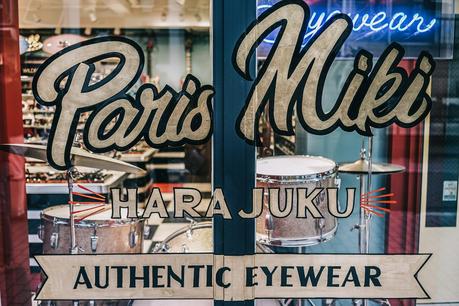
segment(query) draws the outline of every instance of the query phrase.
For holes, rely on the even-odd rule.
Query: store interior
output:
[[[459,56],[454,52],[452,58],[440,60],[432,80],[431,91],[436,106],[427,124],[405,131],[397,126],[376,130],[373,139],[339,130],[327,135],[313,135],[297,127],[291,136],[274,135],[267,115],[259,123],[264,145],[255,149],[259,159],[275,156],[307,155],[325,157],[338,165],[358,161],[362,155],[362,147],[367,156],[371,140],[371,156],[376,164],[391,163],[403,167],[406,171],[389,171],[383,175],[374,175],[371,184],[372,189],[386,188],[395,194],[394,199],[399,205],[390,207],[391,211],[376,211],[369,222],[368,253],[405,253],[438,251],[440,256],[432,262],[433,268],[421,278],[434,287],[433,302],[444,303],[458,302],[459,265],[455,261],[446,266],[443,261],[454,259],[448,244],[458,237],[457,222],[457,200],[441,198],[442,182],[458,180],[459,172],[456,145],[457,98],[456,73]],[[32,79],[39,66],[51,56],[64,48],[91,38],[111,35],[128,37],[138,43],[144,52],[145,66],[139,82],[132,88],[133,93],[141,84],[150,83],[160,89],[167,85],[179,91],[187,74],[193,74],[204,84],[212,84],[212,42],[211,9],[210,0],[78,0],[18,0],[24,144],[46,146],[55,109],[37,104],[32,93]],[[148,199],[148,195],[153,188],[159,187],[170,208],[174,187],[187,187],[199,189],[203,196],[201,213],[204,217],[211,196],[212,178],[212,143],[154,149],[142,141],[127,152],[110,152],[105,155],[114,160],[129,163],[145,171],[140,175],[119,171],[78,166],[74,181],[81,202],[95,194],[105,199],[110,197],[110,187],[138,188],[138,200],[142,207]],[[69,195],[66,173],[54,170],[43,160],[27,157],[25,167],[29,251],[32,295],[39,287],[43,277],[33,255],[68,253],[68,244],[55,221],[66,218]],[[208,218],[162,218],[152,216],[141,225],[134,243],[127,243],[127,249],[109,249],[110,240],[103,241],[102,236],[115,237],[121,233],[89,233],[81,239],[86,239],[89,248],[82,253],[98,253],[212,252],[212,220]],[[270,246],[271,251],[293,253],[359,253],[359,210],[355,210],[350,218],[340,220],[327,239],[312,240],[307,237],[307,243],[293,247]],[[346,59],[340,59],[333,64],[325,85],[327,93],[323,107],[332,107],[349,71],[353,68],[353,62]],[[260,305],[362,305],[357,300],[306,300],[259,301]],[[115,58],[98,61],[90,82],[97,83],[113,71],[119,62]],[[339,173],[335,179],[341,187],[358,186],[365,177],[355,173]],[[110,215],[82,213],[79,220],[96,223],[108,222]],[[80,133],[89,114],[80,117],[79,130],[73,146],[86,151]],[[370,305],[414,305],[412,301],[367,300]],[[130,301],[128,305],[165,305],[170,303],[155,301]],[[186,305],[211,305],[213,301],[187,301]],[[456,25],[454,51],[459,50],[458,29]],[[260,51],[257,61],[258,68],[262,67],[265,58]],[[406,60],[402,65],[408,70],[413,68],[413,60]],[[128,232],[124,237],[129,240],[131,223],[126,223]],[[451,270],[444,271],[448,276],[440,276],[439,267]],[[340,188],[340,197],[345,198],[345,188]]]

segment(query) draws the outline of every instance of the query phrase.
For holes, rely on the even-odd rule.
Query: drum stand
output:
[[[372,179],[372,160],[373,142],[373,138],[371,135],[368,139],[368,153],[366,157],[365,143],[365,139],[362,137],[362,145],[360,153],[360,158],[363,160],[368,159],[368,174],[359,174],[360,192],[361,195],[360,200],[360,204],[362,204],[362,196],[367,192],[371,191]],[[371,217],[371,214],[364,209],[360,206],[359,215],[359,224],[355,225],[354,229],[358,229],[359,241],[359,252],[362,254],[368,254],[369,252],[370,229],[369,229]],[[365,176],[367,176],[366,185],[365,182]]]
[[[69,253],[72,254],[78,254],[79,249],[76,243],[75,219],[74,211],[73,198],[73,187],[75,176],[77,175],[77,171],[75,167],[72,167],[67,170],[66,175],[68,187],[69,195],[70,228],[70,248]]]
[[[76,243],[76,239],[75,218],[74,212],[73,195],[73,187],[74,181],[78,172],[75,167],[70,167],[72,168],[67,169],[66,174],[67,181],[69,194],[69,198],[70,230],[70,247],[69,254],[78,254],[79,248]],[[72,301],[74,306],[78,306],[80,302],[76,301]]]
[[[372,168],[373,140],[373,136],[368,136],[368,152],[366,152],[365,145],[365,137],[362,137],[362,141],[360,155],[361,160],[368,160],[368,172],[364,174],[359,174],[360,200],[359,220],[359,224],[357,224],[352,228],[358,230],[359,250],[360,254],[366,254],[370,253],[370,249],[369,245],[370,239],[370,228],[371,214],[361,206],[364,194],[372,190]],[[386,305],[391,306],[387,299],[353,299],[352,303],[356,306],[368,306],[368,301],[372,301],[380,305]],[[365,176],[367,177],[365,182]]]
[[[368,139],[368,156],[365,147],[365,139],[366,138],[362,137],[362,141],[360,153],[360,159],[363,160],[368,159],[368,174],[359,174],[360,200],[360,204],[362,204],[362,198],[365,193],[371,191],[372,168],[373,138],[371,135]],[[353,227],[358,230],[358,236],[359,252],[362,254],[369,254],[370,227],[369,229],[370,224],[371,214],[364,209],[360,206],[359,215],[359,223]],[[368,306],[368,299],[353,299],[353,304],[357,306]],[[365,183],[365,176],[367,176],[367,179]]]

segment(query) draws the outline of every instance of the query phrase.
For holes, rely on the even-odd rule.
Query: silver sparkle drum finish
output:
[[[329,240],[333,238],[337,229],[337,219],[330,214],[327,207],[325,190],[321,192],[315,200],[316,206],[324,217],[316,219],[309,215],[305,218],[297,218],[297,201],[296,188],[307,188],[309,193],[316,188],[338,187],[336,177],[338,167],[334,161],[322,157],[310,156],[278,156],[258,159],[256,164],[257,168],[256,186],[265,188],[265,194],[262,214],[256,220],[257,241],[265,245],[284,247],[298,247],[315,245]],[[271,215],[268,206],[268,188],[279,188],[279,205],[282,210],[286,205],[286,188],[294,188],[293,195],[292,210],[290,214],[283,218],[277,218]]]
[[[75,223],[76,243],[79,248],[79,254],[123,253],[141,253],[143,240],[144,220],[124,218],[120,219],[111,219],[111,206],[105,205],[104,210],[98,212],[99,208],[88,210],[76,215],[76,219],[80,218],[84,215],[94,213],[83,220]],[[69,254],[70,246],[70,232],[69,205],[59,205],[50,207],[44,210],[41,215],[41,225],[39,229],[39,236],[43,243],[43,254]],[[40,305],[69,306],[77,305],[82,306],[126,306],[131,304],[131,301],[123,300],[100,300],[96,301],[42,301]],[[85,205],[76,205],[75,211],[82,210],[94,207],[98,205]]]
[[[107,209],[94,214],[79,222],[75,222],[76,232],[76,243],[79,248],[79,254],[121,253],[141,253],[142,249],[144,223],[144,219],[131,219],[127,218],[117,219],[111,219],[111,209],[107,204]],[[43,210],[41,217],[42,224],[39,230],[39,235],[43,242],[43,254],[68,254],[70,249],[70,230],[69,209],[69,205],[58,205]],[[74,210],[81,210],[93,207],[96,205],[78,205]],[[97,208],[93,210],[85,211],[84,214],[88,214],[99,211]],[[75,219],[79,219],[78,214]]]

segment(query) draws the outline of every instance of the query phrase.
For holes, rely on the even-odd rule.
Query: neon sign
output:
[[[362,39],[386,29],[393,32],[411,32],[410,35],[416,35],[430,31],[437,23],[437,19],[435,18],[424,17],[418,13],[411,14],[400,11],[390,15],[384,11],[376,11],[376,12],[360,14],[362,13],[344,13],[352,19],[353,25],[353,32],[364,32],[364,34],[355,40]],[[312,11],[308,24],[308,29],[304,37],[305,40],[312,36],[332,17],[343,12],[339,10],[334,10],[329,13]],[[257,10],[259,14],[272,6],[264,3],[263,5],[258,5]],[[268,38],[263,39],[265,43],[273,44],[276,38]]]

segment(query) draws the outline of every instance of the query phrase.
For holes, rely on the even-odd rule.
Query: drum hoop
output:
[[[130,224],[136,224],[145,220],[142,218],[133,218],[131,219],[118,219],[96,220],[83,220],[75,223],[75,227],[86,228],[91,228],[98,227],[96,228],[122,226]],[[54,223],[58,225],[70,225],[70,218],[52,216],[45,213],[51,209],[60,206],[52,206],[47,208],[42,211],[41,215],[41,219]],[[67,206],[65,205],[59,205],[62,206]]]
[[[330,241],[331,239],[335,237],[338,227],[338,222],[336,222],[335,226],[329,231],[321,236],[317,236],[309,237],[292,239],[286,238],[285,239],[281,238],[273,239],[269,242],[266,240],[265,235],[261,235],[257,233],[257,235],[261,238],[256,240],[261,244],[269,246],[282,247],[292,247],[307,246],[311,246]],[[324,239],[321,241],[319,240]]]
[[[333,168],[327,171],[305,175],[280,175],[260,174],[256,173],[256,179],[261,182],[270,183],[298,183],[314,181],[320,181],[326,178],[329,178],[336,174],[338,170],[338,166],[337,163],[330,159],[321,156],[301,155],[283,155],[285,156],[267,157],[258,160],[263,160],[277,158],[289,158],[293,156],[296,157],[305,157],[316,158],[332,162],[334,166]]]
[[[165,246],[173,239],[184,233],[191,228],[192,229],[212,228],[212,221],[203,221],[201,222],[193,223],[176,231],[164,239],[164,241],[158,244],[154,249],[157,250],[152,252],[156,253],[160,250]],[[275,253],[268,247],[268,245],[261,243],[258,241],[256,241],[256,247],[258,246],[263,252],[264,250],[263,254]],[[212,250],[211,252],[208,253],[212,253]]]
[[[206,228],[210,227],[211,229],[212,227],[212,222],[210,221],[202,221],[204,222],[200,222],[192,223],[177,230],[164,239],[162,243],[163,245],[168,243],[168,242],[186,232],[191,229],[192,230]]]

